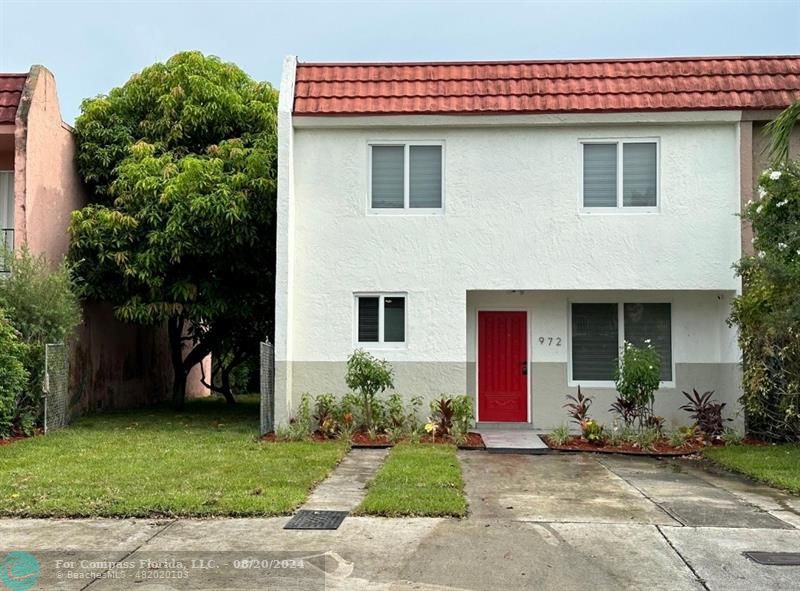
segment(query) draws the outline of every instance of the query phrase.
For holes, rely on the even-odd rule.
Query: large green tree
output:
[[[110,302],[120,320],[152,325],[167,323],[174,371],[173,402],[182,406],[188,372],[211,352],[230,366],[241,358],[241,351],[255,350],[258,341],[270,333],[274,311],[275,215],[277,140],[276,122],[277,92],[267,83],[254,81],[236,66],[197,52],[183,52],[145,69],[106,95],[84,101],[76,126],[78,170],[91,191],[91,204],[73,214],[71,226],[72,241],[70,257],[85,296]]]

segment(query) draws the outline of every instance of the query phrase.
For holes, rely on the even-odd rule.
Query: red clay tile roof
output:
[[[0,124],[9,123],[14,123],[17,110],[21,97],[22,92],[27,78],[27,74],[6,74],[0,73]]]
[[[298,63],[296,75],[294,114],[299,115],[337,115],[600,112],[740,109],[781,109],[800,99],[800,56],[626,59],[614,60],[446,63],[354,63],[348,64]]]

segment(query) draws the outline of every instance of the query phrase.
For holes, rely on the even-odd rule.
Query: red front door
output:
[[[527,346],[527,313],[514,311],[480,311],[478,315],[478,413],[480,422],[527,422],[528,371]]]

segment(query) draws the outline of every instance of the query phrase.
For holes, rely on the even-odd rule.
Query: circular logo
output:
[[[40,574],[40,563],[31,553],[19,551],[14,551],[0,559],[0,581],[11,591],[26,591],[34,586],[38,581]]]

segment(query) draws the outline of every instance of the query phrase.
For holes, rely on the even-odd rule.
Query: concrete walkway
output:
[[[282,529],[289,517],[256,519],[164,520],[46,520],[0,519],[0,561],[8,550],[32,552],[42,565],[38,589],[100,590],[133,589],[150,591],[172,589],[300,589],[311,591],[326,589],[395,591],[594,590],[634,589],[736,591],[797,589],[800,567],[768,567],[755,564],[741,555],[746,550],[800,552],[800,498],[723,473],[709,472],[688,461],[664,462],[648,459],[578,454],[555,454],[544,456],[500,455],[472,451],[460,453],[471,513],[467,519],[395,519],[348,517],[336,531],[291,531]],[[147,560],[181,559],[187,578],[135,581],[134,567]],[[103,575],[94,579],[68,579],[66,573],[92,571]],[[169,564],[142,571],[163,575],[176,571]],[[252,558],[268,568],[250,568]],[[78,564],[73,569],[62,564],[70,559]],[[109,567],[102,562],[122,561]]]
[[[374,476],[377,471],[382,465],[388,453],[388,449],[351,449],[340,463],[327,478],[314,489],[306,503],[300,508],[304,510],[325,511],[350,511],[357,507],[366,494],[365,486]]]

